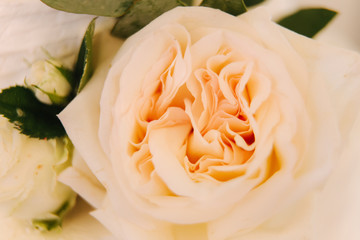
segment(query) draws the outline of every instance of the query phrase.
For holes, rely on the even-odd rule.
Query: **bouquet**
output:
[[[0,38],[0,55],[2,59],[0,105],[0,165],[0,239],[118,239],[122,240],[173,239],[219,240],[264,239],[355,239],[360,235],[356,223],[359,219],[357,185],[360,87],[360,57],[358,53],[324,43],[343,44],[356,50],[357,46],[334,28],[320,32],[335,16],[334,25],[344,21],[340,12],[323,7],[300,8],[291,0],[282,5],[275,1],[226,1],[216,0],[192,1],[112,0],[87,2],[62,0],[22,1],[1,2],[1,20],[5,27]]]

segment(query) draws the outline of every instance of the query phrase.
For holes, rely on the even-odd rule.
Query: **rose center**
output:
[[[176,125],[187,124],[192,125],[182,146],[184,155],[178,158],[182,166],[193,181],[227,181],[245,174],[246,163],[250,162],[255,150],[256,137],[252,126],[255,122],[254,117],[250,110],[250,106],[253,95],[247,85],[251,81],[253,69],[253,62],[234,60],[232,52],[223,51],[208,59],[205,66],[194,70],[188,79],[178,82],[174,73],[178,71],[179,61],[176,57],[178,53],[173,46],[163,55],[164,61],[159,61],[163,70],[157,79],[143,89],[142,95],[137,102],[137,120],[130,152],[139,172],[149,181],[154,170],[151,151],[148,145],[148,137],[152,129],[162,128]]]

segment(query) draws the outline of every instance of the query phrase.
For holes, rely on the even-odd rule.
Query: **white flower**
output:
[[[66,99],[71,91],[71,87],[69,81],[60,70],[59,68],[62,68],[61,64],[58,61],[50,59],[51,60],[39,60],[32,64],[29,76],[26,78],[25,82],[34,92],[37,98],[42,102],[48,104],[61,104],[66,103]]]
[[[271,22],[266,11],[260,9],[246,13],[237,18],[213,9],[195,8],[178,8],[164,14],[126,41],[118,53],[106,78],[99,109],[97,96],[108,66],[98,69],[88,87],[61,113],[60,117],[72,141],[93,172],[106,188],[106,196],[101,205],[89,192],[82,194],[99,209],[93,214],[120,239],[189,239],[188,231],[193,239],[225,239],[233,236],[237,239],[273,217],[319,186],[329,174],[334,162],[339,159],[341,150],[358,112],[348,111],[359,103],[359,70],[360,58],[357,54],[325,45],[290,32]],[[295,215],[282,217],[271,223],[286,229],[300,215],[297,211]],[[309,238],[312,233],[295,231],[292,236]],[[279,230],[277,237],[290,236]]]
[[[2,216],[13,216],[20,219],[31,220],[56,219],[55,212],[59,210],[64,203],[69,203],[68,209],[72,207],[74,203],[75,194],[69,187],[57,181],[57,176],[60,172],[71,164],[71,157],[72,147],[66,139],[46,140],[33,139],[19,133],[4,117],[0,117],[0,163],[1,167],[0,174],[0,212]]]
[[[67,13],[50,8],[38,0],[5,0],[0,2],[0,23],[1,27],[0,42],[0,89],[7,88],[16,84],[24,84],[24,78],[29,67],[27,63],[46,58],[44,54],[44,49],[69,68],[73,67],[84,33],[93,16]],[[97,221],[89,215],[90,207],[79,198],[74,208],[65,218],[62,231],[45,233],[34,229],[27,220],[19,219],[41,211],[41,204],[50,209],[50,203],[44,204],[40,201],[35,201],[39,198],[45,202],[51,199],[55,192],[42,193],[43,187],[49,187],[64,186],[64,190],[68,188],[58,182],[54,183],[53,169],[47,169],[48,178],[43,185],[37,183],[32,170],[38,165],[31,165],[30,159],[25,158],[28,169],[24,168],[19,169],[29,177],[28,182],[23,181],[23,188],[29,192],[28,198],[25,197],[24,192],[19,189],[10,189],[11,191],[23,194],[24,200],[22,205],[19,198],[15,198],[12,202],[7,202],[2,197],[0,212],[0,239],[33,240],[74,240],[105,240],[113,239],[108,231]],[[55,146],[61,147],[55,141],[47,142],[34,139],[23,141],[24,136],[18,134],[18,131],[11,128],[4,128],[0,132],[0,137],[6,141],[4,145],[9,151],[9,157],[12,150],[13,160],[16,156],[24,156],[23,150],[31,153],[32,159],[38,162],[43,161],[47,154],[48,166],[60,159],[55,156],[49,156],[50,152],[55,151]],[[108,33],[114,22],[110,19],[106,20],[99,18],[97,22],[97,30]],[[11,159],[2,157],[0,161],[4,166],[0,165],[1,171],[5,172],[6,162]],[[102,42],[102,36],[98,36],[96,44],[102,46],[107,44]],[[41,178],[45,178],[46,169],[41,168]],[[7,213],[14,213],[9,217],[2,217]],[[65,198],[66,191],[58,200]],[[5,194],[5,189],[0,191],[0,195]],[[1,124],[8,124],[5,120],[1,120]],[[34,189],[30,191],[32,182]],[[23,149],[20,145],[28,146]],[[12,195],[8,191],[10,200]],[[18,202],[19,206],[13,206]],[[20,179],[17,183],[21,185]],[[1,153],[6,155],[6,151]]]

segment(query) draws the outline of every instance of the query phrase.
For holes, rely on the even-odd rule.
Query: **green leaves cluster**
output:
[[[94,0],[40,0],[49,6],[56,9],[68,12],[76,13],[89,14],[100,16],[118,17],[117,21],[112,31],[112,35],[122,38],[126,38],[135,33],[161,14],[178,6],[191,6],[193,0],[100,0],[102,1]],[[332,18],[336,15],[336,12],[322,8],[314,8],[309,9],[303,9],[281,19],[278,23],[287,28],[308,37],[312,37],[328,24]],[[266,0],[203,0],[200,5],[207,7],[216,8],[233,15],[237,16],[247,11],[247,7],[251,7],[260,4]]]
[[[263,2],[265,0],[244,0],[244,2],[247,7],[251,7],[259,4]]]
[[[89,80],[93,71],[93,59],[92,41],[95,25],[95,18],[89,25],[83,38],[74,72],[63,67],[56,67],[59,71],[68,81],[72,87],[72,91],[68,99],[67,103],[59,105],[54,104],[50,105],[40,102],[36,97],[32,90],[23,86],[16,86],[5,89],[0,93],[0,114],[7,118],[22,133],[30,137],[42,139],[48,139],[65,136],[66,132],[57,116],[57,115],[83,88]]]
[[[67,12],[84,14],[88,14],[100,16],[117,17],[123,16],[136,1],[137,0],[85,0],[87,1],[81,0],[40,0],[45,4],[55,9]]]
[[[19,129],[21,133],[30,136],[41,139],[59,137],[65,135],[65,131],[59,120],[56,116],[61,110],[62,107],[45,104],[39,101],[31,90],[25,87],[19,86],[15,86],[2,91],[0,95],[0,113],[3,115]]]
[[[203,0],[201,4],[201,6],[214,8],[219,9],[232,15],[236,16],[241,14],[247,11],[246,5],[245,4],[243,0]]]
[[[126,38],[138,31],[157,17],[165,12],[170,10],[178,6],[191,6],[191,0],[138,0],[139,1],[134,1],[133,5],[118,19],[112,31],[112,34],[118,37],[122,38]]]

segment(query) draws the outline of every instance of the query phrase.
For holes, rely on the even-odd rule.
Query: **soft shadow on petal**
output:
[[[360,115],[358,115],[355,123],[351,130],[350,136],[347,142],[340,159],[336,164],[333,172],[326,184],[323,191],[319,195],[315,207],[313,222],[313,239],[321,239],[336,240],[340,239],[355,240],[360,239],[359,225],[360,219],[360,190],[359,186],[360,178],[360,150],[359,146],[360,138]]]
[[[103,207],[91,213],[94,216],[108,228],[114,235],[118,239],[144,240],[175,240],[172,230],[171,224],[165,223],[161,225],[158,225],[156,229],[147,229],[135,224],[130,222],[125,218],[120,218],[116,211],[114,213],[113,207],[109,199],[105,199]]]
[[[77,151],[75,151],[73,156],[72,165],[66,169],[59,175],[58,180],[63,183],[69,186],[77,193],[89,202],[93,207],[98,208],[100,207],[103,200],[105,196],[105,191],[104,187],[100,184],[98,180],[93,174],[87,165],[84,161],[79,155]]]
[[[346,138],[353,125],[358,113],[357,109],[360,104],[360,80],[360,57],[358,53],[321,43],[322,42],[314,42],[309,39],[304,39],[300,36],[284,29],[283,32],[289,40],[292,45],[305,60],[310,71],[318,73],[317,78],[321,78],[325,80],[330,96],[332,106],[335,107],[336,113],[336,117],[339,118],[340,129],[342,137]]]

